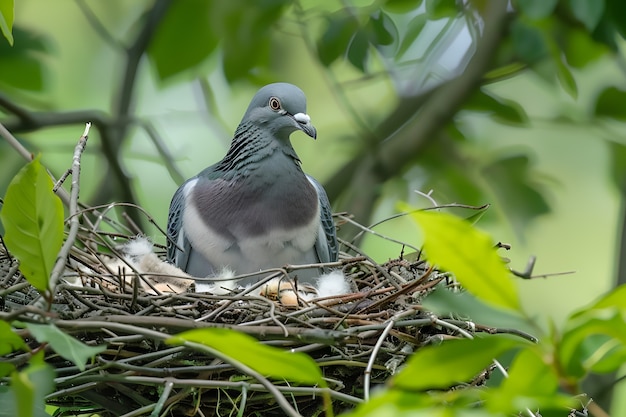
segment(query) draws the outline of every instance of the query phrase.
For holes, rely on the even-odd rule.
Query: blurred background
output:
[[[82,163],[81,202],[91,205],[128,202],[142,207],[164,228],[171,196],[182,181],[222,158],[251,97],[260,86],[275,81],[293,82],[307,93],[309,114],[319,133],[316,142],[298,132],[291,137],[305,169],[325,185],[335,211],[351,213],[361,224],[374,224],[397,214],[400,200],[419,208],[456,203],[476,206],[491,204],[478,226],[513,246],[507,254],[514,269],[523,271],[531,254],[538,256],[533,274],[546,276],[518,282],[527,309],[543,321],[562,322],[566,316],[626,279],[622,263],[626,158],[626,65],[624,58],[626,6],[621,0],[520,0],[511,2],[478,0],[358,0],[168,1],[79,0],[62,2],[16,1],[12,43],[0,40],[0,121],[32,153],[41,153],[43,162],[57,178],[70,167],[73,148],[88,120],[94,123]],[[400,216],[375,227],[376,232],[419,246],[420,235],[409,219]],[[25,161],[4,141],[0,141],[0,196]],[[379,262],[399,256],[403,247],[370,234],[360,243],[363,250]],[[127,214],[158,244],[166,240],[140,211],[128,207]],[[475,213],[466,209],[456,212],[468,218]],[[340,232],[347,237],[355,233],[347,227]],[[626,410],[626,404],[614,404],[615,410]]]

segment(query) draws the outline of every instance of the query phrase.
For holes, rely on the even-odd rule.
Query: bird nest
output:
[[[110,260],[116,258],[116,245],[136,235],[137,231],[123,228],[107,210],[99,209],[84,210],[82,227],[69,259],[67,274],[80,278],[81,286],[62,283],[56,287],[53,308],[47,312],[36,309],[38,293],[26,282],[8,253],[0,253],[0,292],[4,319],[53,323],[65,333],[90,346],[107,346],[83,370],[46,347],[46,362],[56,368],[55,391],[47,396],[47,402],[58,407],[57,415],[75,415],[79,413],[96,413],[102,416],[183,415],[221,416],[230,415],[285,415],[285,401],[301,415],[320,415],[324,407],[321,394],[329,391],[335,412],[349,409],[361,402],[371,389],[391,377],[411,353],[425,345],[458,335],[459,329],[494,333],[491,328],[457,320],[436,318],[421,307],[420,301],[438,286],[456,287],[449,276],[432,268],[418,256],[402,256],[380,265],[345,241],[340,261],[331,266],[343,271],[353,289],[347,294],[284,305],[279,298],[245,295],[238,291],[219,296],[195,292],[171,293],[144,290],[141,281],[145,277],[110,270]],[[207,327],[230,328],[252,336],[264,344],[308,354],[320,367],[329,387],[295,386],[284,381],[271,381],[271,387],[242,372],[228,361],[185,346],[174,346],[164,343],[167,338],[186,330]],[[3,358],[23,366],[30,356],[18,351]],[[41,346],[25,330],[22,336],[33,349]],[[274,277],[285,277],[290,270],[283,268],[269,272]],[[484,374],[470,384],[480,384],[488,374]],[[156,246],[157,254],[163,257],[163,248]],[[340,216],[337,224],[350,219]]]

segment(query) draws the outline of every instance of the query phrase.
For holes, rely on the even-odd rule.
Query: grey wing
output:
[[[338,260],[338,245],[335,226],[332,216],[332,211],[330,203],[326,193],[321,184],[311,176],[307,175],[307,178],[316,189],[320,206],[320,230],[314,247],[320,262],[334,262]]]
[[[186,204],[185,199],[185,194],[184,189],[187,182],[178,188],[173,197],[170,204],[167,228],[167,261],[177,266],[184,271],[186,271],[191,245],[188,239],[185,237],[182,225],[183,219],[183,212]]]

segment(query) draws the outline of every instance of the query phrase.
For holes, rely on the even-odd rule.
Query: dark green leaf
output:
[[[622,121],[626,121],[626,91],[620,89],[612,86],[603,90],[599,95],[596,101],[594,113],[597,116],[601,116],[613,118]]]
[[[607,23],[603,23],[599,24],[596,30],[614,27],[621,36],[622,38],[626,38],[626,3],[622,0],[605,0],[606,10],[605,16],[608,20]],[[609,30],[613,35],[613,39],[615,42],[615,30]],[[612,24],[607,24],[609,22]]]
[[[422,211],[411,213],[411,217],[417,222],[425,237],[423,248],[430,263],[454,274],[463,287],[483,301],[495,306],[519,311],[520,307],[518,293],[509,271],[494,248],[494,244],[490,236],[470,225],[467,221],[446,213]]]
[[[318,384],[322,386],[326,386],[320,369],[310,356],[303,353],[295,353],[262,344],[252,337],[229,329],[213,328],[206,328],[183,332],[167,340],[167,344],[181,344],[186,341],[198,343],[220,352],[236,361],[244,364],[262,374],[269,377],[307,384]]]
[[[0,356],[2,356],[21,349],[26,351],[29,350],[23,339],[14,332],[9,324],[3,321],[0,321]]]
[[[201,0],[187,0],[178,2],[173,2],[160,24],[148,49],[148,55],[157,72],[159,77],[162,81],[194,67],[203,62],[215,49],[218,43],[218,38],[213,30],[213,26],[210,21],[212,2]]]
[[[482,174],[489,185],[497,202],[497,206],[509,217],[515,230],[520,237],[524,237],[524,230],[530,221],[539,216],[549,212],[550,208],[543,194],[542,188],[533,178],[529,156],[524,154],[506,156],[494,161],[482,169]]]
[[[517,4],[523,13],[532,19],[540,19],[546,17],[551,14],[554,10],[559,0],[518,0]]]
[[[20,262],[20,269],[31,285],[41,292],[47,291],[49,277],[64,239],[63,227],[63,209],[61,201],[52,191],[53,185],[52,181],[37,157],[23,168],[11,182],[7,190],[0,216],[5,229],[5,242],[10,251]]]
[[[478,338],[472,339],[460,339],[447,341],[440,345],[422,347],[409,358],[404,369],[391,380],[391,386],[402,390],[417,391],[432,389],[444,389],[471,380],[480,372],[490,365],[492,361],[504,353],[526,344],[523,342],[503,337],[490,337]]]
[[[74,363],[81,371],[85,370],[85,363],[97,354],[102,352],[106,349],[106,345],[100,346],[89,346],[85,344],[65,333],[53,324],[41,324],[27,323],[26,327],[35,338],[41,343],[47,342],[57,354]]]
[[[414,43],[422,31],[425,25],[428,20],[428,16],[425,14],[418,14],[409,22],[407,26],[407,30],[402,40],[397,54],[400,58]]]
[[[586,27],[590,32],[594,30],[598,24],[603,14],[605,6],[604,0],[569,0],[569,4],[573,15],[586,26]]]
[[[393,44],[398,38],[398,31],[396,26],[392,19],[385,13],[379,10],[370,16],[370,20],[368,22],[368,28],[371,34],[370,41],[374,46],[387,46]]]
[[[519,19],[518,19],[512,23],[512,35],[513,46],[517,56],[524,62],[532,64],[549,55],[544,33],[536,27],[529,24]]]
[[[0,84],[8,85],[14,88],[30,91],[41,91],[44,86],[44,69],[42,57],[48,52],[46,43],[44,38],[32,32],[21,29],[17,26],[14,26],[13,33],[15,43],[13,47],[4,42],[0,42]]]
[[[5,38],[8,40],[9,45],[13,46],[14,39],[13,38],[12,32],[14,16],[14,0],[0,0],[0,30]]]
[[[428,15],[430,19],[435,20],[445,18],[449,18],[454,17],[460,13],[459,9],[455,0],[426,0],[425,7]]]
[[[465,106],[470,110],[489,113],[495,119],[499,121],[516,125],[527,124],[528,118],[523,108],[517,102],[500,97],[484,89],[479,89],[470,97]]]
[[[317,43],[317,48],[319,59],[323,65],[328,66],[333,63],[336,59],[345,54],[355,33],[358,29],[358,21],[350,14],[344,11],[339,11],[329,17],[328,24],[322,36]]]
[[[368,33],[364,30],[359,30],[355,35],[352,40],[349,46],[347,56],[348,59],[351,64],[358,69],[363,72],[367,71],[366,70],[367,59],[369,55],[369,40]]]
[[[210,2],[213,6],[211,23],[215,28],[222,43],[221,48],[223,56],[223,70],[226,77],[231,82],[239,79],[252,77],[256,69],[282,65],[284,56],[283,45],[276,53],[272,55],[272,32],[276,23],[280,20],[287,7],[292,3],[288,0],[267,0],[255,2],[253,8],[247,0],[231,0]]]
[[[424,0],[387,0],[383,7],[387,10],[393,13],[405,13],[412,10],[418,9]]]

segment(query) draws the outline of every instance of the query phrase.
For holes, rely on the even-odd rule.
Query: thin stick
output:
[[[370,390],[370,386],[371,372],[374,365],[375,360],[380,349],[389,332],[393,328],[394,324],[394,320],[390,320],[384,329],[373,348],[371,355],[368,361],[367,366],[364,372],[364,400],[369,402]]]
[[[66,262],[78,233],[79,227],[79,218],[75,215],[78,211],[78,203],[80,176],[80,168],[81,156],[85,148],[88,138],[89,130],[91,126],[90,122],[86,123],[84,132],[75,148],[72,166],[72,177],[69,208],[70,214],[70,226],[67,238],[60,251],[50,276],[48,297],[49,307],[51,306],[56,286],[65,268]]]

